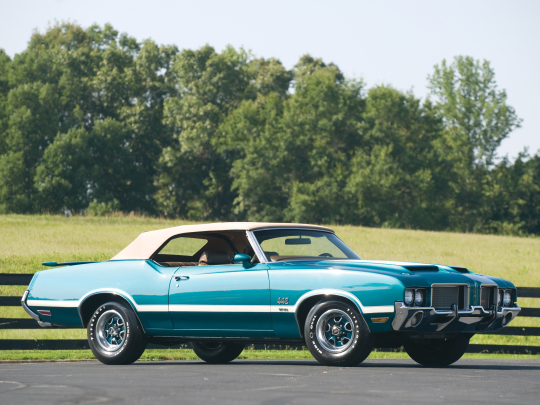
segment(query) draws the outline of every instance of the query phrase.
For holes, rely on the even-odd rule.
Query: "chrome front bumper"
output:
[[[404,332],[429,333],[438,332],[486,333],[487,332],[492,333],[500,330],[516,317],[521,310],[519,307],[503,307],[496,310],[486,310],[480,306],[474,306],[467,310],[442,311],[431,307],[407,307],[401,302],[395,302],[395,317],[392,323],[392,327],[395,331]]]
[[[52,325],[53,324],[47,322],[43,322],[40,318],[39,315],[30,310],[26,303],[27,298],[29,293],[28,289],[24,294],[21,300],[21,304],[25,311],[35,320],[36,320],[41,327],[51,327]]]

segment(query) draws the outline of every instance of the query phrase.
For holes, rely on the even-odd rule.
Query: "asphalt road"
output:
[[[74,363],[0,363],[0,405],[61,404],[216,404],[340,404],[430,404],[436,403],[499,404],[540,404],[540,360],[489,360],[467,359],[445,369],[428,369],[406,360],[369,360],[355,368],[332,368],[319,365],[314,361],[269,361],[241,360],[225,365],[209,365],[202,362],[139,362],[129,366],[105,366],[96,362]]]

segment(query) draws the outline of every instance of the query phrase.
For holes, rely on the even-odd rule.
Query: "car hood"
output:
[[[429,286],[434,283],[444,283],[477,285],[484,284],[496,284],[501,287],[506,288],[514,288],[513,284],[506,280],[495,277],[482,275],[474,273],[463,267],[424,263],[396,261],[362,260],[334,260],[294,261],[288,262],[289,265],[295,265],[303,267],[337,269],[351,271],[379,273],[397,278],[406,286]]]

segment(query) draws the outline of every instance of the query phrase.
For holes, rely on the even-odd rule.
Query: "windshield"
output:
[[[254,234],[269,261],[299,260],[304,259],[354,259],[359,260],[360,258],[338,238],[334,234],[329,232],[300,229],[278,229],[274,230],[269,230],[255,231]]]

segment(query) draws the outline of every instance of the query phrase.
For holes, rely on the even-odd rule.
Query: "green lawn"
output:
[[[519,286],[540,287],[540,238],[522,238],[501,236],[370,228],[347,226],[331,226],[341,238],[364,259],[397,260],[437,263],[465,266],[475,272],[507,278]],[[115,255],[143,231],[175,226],[190,223],[185,221],[138,217],[83,217],[0,215],[0,273],[31,273],[44,269],[40,262],[51,261],[105,260]],[[85,330],[0,330],[0,339],[38,339],[85,338]],[[471,343],[493,344],[540,345],[540,337],[482,336],[477,334]],[[20,307],[0,307],[0,318],[29,317]],[[511,326],[540,326],[540,318],[518,317]],[[22,295],[26,286],[0,286],[0,295]],[[146,356],[189,356],[182,351],[170,351],[148,350]],[[65,352],[37,352],[24,352],[21,356],[48,356],[63,358]],[[540,307],[540,299],[517,299],[522,307]],[[9,359],[14,353],[0,352],[0,359]],[[85,355],[80,351],[68,356]],[[264,355],[255,351],[250,356]],[[271,356],[282,355],[272,350]],[[286,351],[283,355],[292,356],[291,351]],[[398,356],[403,354],[383,354],[387,356]]]
[[[476,272],[508,278],[520,286],[540,286],[540,238],[523,238],[502,236],[369,228],[348,226],[331,226],[344,241],[364,259],[398,260],[448,264],[465,266]],[[138,217],[83,217],[0,215],[0,268],[2,272],[30,273],[43,269],[40,262],[49,261],[104,260],[115,255],[143,231],[182,225],[190,222]]]

